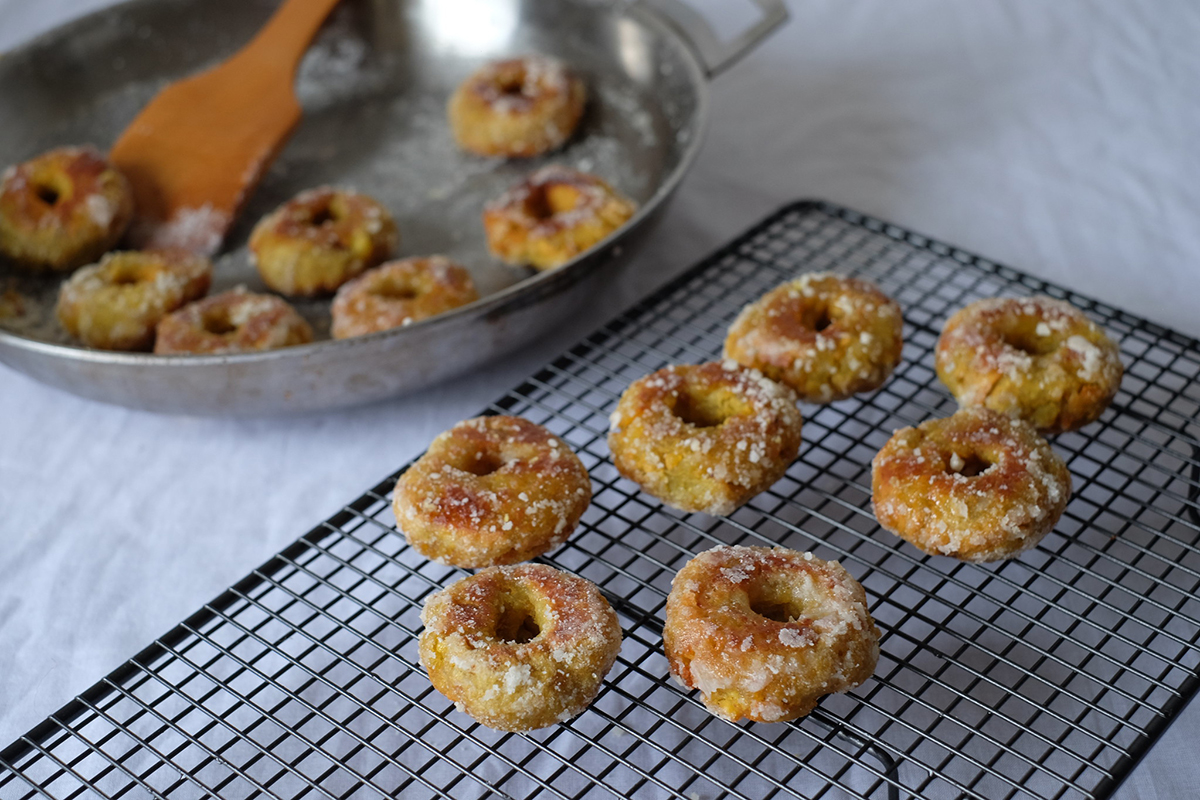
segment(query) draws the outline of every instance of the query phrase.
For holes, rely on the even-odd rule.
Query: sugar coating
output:
[[[277,296],[250,292],[242,285],[189,304],[163,318],[158,326],[155,342],[155,352],[161,354],[226,354],[258,351],[298,345],[313,341],[313,332],[309,325],[289,303]],[[228,329],[218,332],[210,330],[206,320],[220,319]]]
[[[541,168],[485,206],[483,221],[490,251],[506,262],[517,265],[530,265],[537,269],[551,269],[564,263],[608,236],[627,221],[636,209],[636,204],[597,176],[560,165],[552,164]],[[570,202],[560,207],[554,205],[555,196],[568,198]]]
[[[425,454],[398,480],[392,503],[397,523],[414,549],[432,560],[461,567],[481,567],[525,561],[561,545],[575,528],[591,497],[591,482],[581,460],[556,436],[543,427],[516,416],[488,416],[464,421],[436,437]]]
[[[545,56],[533,55],[488,63],[466,79],[454,92],[447,104],[447,111],[452,132],[459,146],[478,155],[508,157],[531,157],[559,148],[573,133],[582,115],[587,96],[585,84],[572,74],[561,60]]]
[[[667,603],[664,642],[672,676],[686,687],[698,689],[706,706],[716,715],[734,721],[744,718],[767,722],[794,719],[810,712],[822,695],[849,690],[872,676],[879,654],[879,632],[869,612],[863,588],[836,562],[827,562],[807,554],[781,548],[718,546],[695,557],[675,576]],[[783,603],[791,612],[785,622],[762,615],[759,608]]]
[[[929,553],[980,562],[1011,558],[1034,546],[1052,529],[1065,508],[1071,492],[1070,472],[1045,440],[1027,424],[984,407],[966,407],[947,418],[928,421],[917,427],[898,430],[872,461],[873,511],[882,526]],[[968,463],[987,466],[976,475],[962,473]]]
[[[432,317],[477,300],[479,295],[468,270],[443,256],[408,258],[389,262],[369,270],[345,284],[338,290],[331,307],[332,325],[333,338],[349,338],[411,324],[416,321]]]
[[[159,253],[129,251],[108,254],[97,264],[80,268],[60,287],[56,313],[65,330],[88,346],[116,350],[149,350],[154,343],[156,327],[167,314],[204,295],[209,289],[213,265],[205,258],[181,252]]]
[[[724,347],[726,357],[748,367],[754,368],[792,388],[803,401],[826,403],[880,387],[894,369],[901,357],[903,321],[899,306],[868,281],[822,272],[805,274],[779,286],[742,309],[730,328]]]
[[[1097,419],[1118,391],[1123,372],[1117,346],[1103,331],[1067,302],[1037,295],[1029,298],[993,298],[976,302],[958,311],[947,321],[936,347],[937,374],[962,405],[982,405],[1032,423],[1036,429],[1050,433],[1073,430]]]
[[[132,191],[125,177],[108,163],[98,151],[90,147],[63,147],[42,154],[28,161],[6,168],[0,178],[0,254],[24,269],[66,271],[91,263],[116,246],[128,228],[133,216]],[[47,201],[47,189],[55,195]]]
[[[323,186],[303,191],[259,221],[251,233],[249,244],[251,259],[266,284],[274,290],[287,295],[309,296],[332,292],[367,269],[383,263],[399,244],[399,233],[393,218],[375,198],[350,190]]]
[[[729,362],[670,366],[635,381],[623,394],[611,416],[608,442],[616,468],[626,477],[640,484],[645,491],[680,509],[719,515],[727,514],[781,478],[799,450],[802,421],[792,391],[759,373]],[[721,418],[718,424],[698,425],[685,419],[692,406]]]
[[[582,712],[595,696],[620,649],[621,633],[616,614],[593,584],[539,563],[487,568],[427,597],[421,616],[425,627],[419,638],[420,659],[435,687],[460,709],[486,725],[503,730],[529,730],[563,722]],[[525,643],[503,638],[502,621],[527,617],[537,625],[537,634]]]

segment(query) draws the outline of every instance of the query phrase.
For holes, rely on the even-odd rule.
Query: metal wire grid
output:
[[[829,204],[800,203],[781,211],[552,363],[487,410],[518,414],[550,427],[572,444],[592,474],[596,495],[577,533],[546,561],[596,581],[618,611],[626,635],[620,657],[593,707],[572,722],[530,735],[499,733],[477,725],[434,691],[417,663],[419,609],[425,596],[461,573],[426,561],[408,550],[389,510],[391,476],[254,572],[0,754],[0,797],[430,797],[919,798],[1106,797],[1196,689],[1200,667],[1200,441],[1200,349],[1194,340],[940,243]],[[1036,292],[1066,298],[1089,313],[1120,341],[1127,369],[1121,393],[1100,423],[1053,441],[1071,468],[1076,491],[1059,526],[1037,549],[1001,566],[977,566],[926,556],[878,528],[869,508],[870,459],[895,428],[952,412],[954,405],[932,373],[932,349],[945,316],[975,298]],[[667,510],[615,473],[604,442],[608,414],[629,381],[668,363],[706,361],[718,354],[725,328],[742,305],[797,271],[829,269],[873,279],[906,308],[905,362],[880,392],[820,408],[807,406],[802,453],[783,480],[726,519]],[[669,681],[660,642],[664,603],[671,577],[691,555],[718,543],[782,544],[840,560],[865,585],[884,639],[876,677],[852,693],[827,697],[816,712],[798,723],[732,725],[708,716],[694,696]]]

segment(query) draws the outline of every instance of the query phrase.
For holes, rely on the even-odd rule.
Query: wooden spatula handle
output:
[[[230,60],[241,67],[293,74],[312,39],[332,9],[341,0],[285,0],[251,42]]]

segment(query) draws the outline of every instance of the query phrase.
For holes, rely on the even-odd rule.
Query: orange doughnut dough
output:
[[[829,273],[809,273],[779,286],[744,308],[731,326],[724,347],[725,356],[790,386],[803,401],[826,403],[879,388],[898,364],[901,356],[903,319],[899,305],[866,280],[842,277]]]
[[[66,331],[89,347],[114,350],[150,350],[154,342],[156,326],[164,316],[207,293],[211,282],[212,266],[208,259],[183,251],[129,251],[106,254],[99,263],[78,269],[60,288],[56,309],[58,319]]]
[[[1023,298],[996,298],[979,301],[959,310],[946,322],[936,348],[936,373],[962,406],[980,405],[1026,420],[1045,434],[1073,430],[1096,420],[1115,396],[1124,373],[1117,346],[1102,330],[1068,302],[1042,296]]]
[[[745,718],[761,722],[786,721],[807,715],[824,695],[855,688],[873,675],[879,655],[879,632],[870,614],[862,586],[836,562],[826,562],[809,554],[781,548],[718,546],[691,559],[673,580],[666,606],[664,645],[672,676],[686,687],[697,689],[710,712],[732,722]]]
[[[557,165],[550,165],[537,171],[484,208],[483,221],[489,248],[493,255],[513,265],[529,265],[540,271],[558,267],[606,238],[628,220],[636,209],[636,204],[621,195],[599,177]]]
[[[384,207],[372,198],[353,191],[321,187],[303,192],[265,217],[255,226],[249,241],[251,257],[267,287],[283,294],[295,296],[311,296],[329,293],[367,269],[381,263],[389,257],[398,244],[399,234],[393,218]]]
[[[917,427],[898,430],[872,461],[872,495],[874,510],[880,525],[928,553],[945,555],[976,563],[1007,559],[1035,546],[1055,525],[1066,506],[1071,490],[1070,473],[1063,462],[1028,424],[984,407],[964,407],[949,418],[926,421]]]
[[[131,189],[126,178],[92,148],[66,147],[50,151],[32,160],[9,168],[0,179],[0,252],[18,265],[33,270],[67,271],[92,262],[116,245],[130,224],[134,209]]]
[[[454,566],[474,568],[526,561],[560,546],[572,532],[591,499],[591,483],[585,467],[564,441],[544,428],[517,416],[489,416],[463,421],[434,439],[426,453],[404,472],[395,485],[393,512],[411,547],[429,559]]]
[[[348,338],[407,325],[419,320],[435,316],[478,299],[479,295],[469,272],[441,255],[421,258],[410,258],[388,263],[370,270],[341,287],[331,306],[333,338]]]
[[[679,509],[725,516],[781,478],[798,453],[802,421],[793,391],[753,370],[744,370],[733,362],[669,366],[636,381],[624,392],[610,418],[609,447],[617,470],[650,494]]]
[[[486,65],[467,78],[452,95],[448,103],[448,116],[454,137],[460,148],[483,156],[520,157],[536,156],[559,147],[571,136],[581,118],[586,100],[586,90],[582,81],[572,75],[559,60],[543,56],[529,56],[499,61]]]
[[[313,340],[312,328],[287,301],[273,295],[249,293],[243,286],[190,304],[164,318],[158,326],[154,352],[167,355],[196,354],[218,355],[274,349],[308,343]]]
[[[593,583],[542,564],[487,568],[428,597],[421,615],[425,628],[419,638],[419,657],[435,688],[456,704],[458,709],[491,728],[522,732],[564,722],[582,712],[592,702],[621,647],[621,632],[616,614]]]

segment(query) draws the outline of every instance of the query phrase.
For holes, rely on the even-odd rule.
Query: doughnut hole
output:
[[[495,86],[501,94],[509,96],[526,95],[525,89],[527,77],[527,73],[523,63],[517,61],[503,64],[495,79]]]
[[[947,472],[970,478],[977,477],[992,468],[996,462],[980,452],[968,451],[963,453],[952,452],[947,461],[946,468]]]
[[[712,428],[719,427],[732,417],[752,414],[753,410],[747,402],[728,389],[718,388],[710,391],[700,392],[689,386],[684,386],[673,400],[668,400],[668,405],[672,414],[694,428]]]
[[[491,632],[496,639],[506,644],[526,644],[537,638],[548,625],[548,621],[544,612],[524,586],[514,585],[503,591],[498,599],[499,612],[496,621],[495,630]]]
[[[821,333],[835,323],[842,314],[828,302],[818,302],[803,309],[800,318],[800,324],[805,328],[817,333]]]
[[[750,610],[756,615],[772,621],[785,624],[803,618],[805,614],[805,604],[795,591],[795,587],[782,580],[764,580],[755,583],[747,591],[747,598]]]
[[[526,204],[526,209],[530,216],[538,220],[547,220],[557,215],[569,213],[577,208],[583,200],[581,192],[576,187],[560,183],[549,183],[537,187],[530,194]]]
[[[228,307],[216,307],[206,310],[201,319],[201,326],[203,330],[214,335],[227,336],[239,328],[233,321]]]
[[[1059,337],[1055,335],[1039,335],[1037,331],[1038,319],[1023,315],[1016,317],[1000,328],[998,332],[1002,342],[1006,345],[1016,350],[1035,357],[1048,355],[1057,350],[1060,344]]]
[[[386,277],[371,286],[369,290],[370,294],[389,300],[403,301],[416,299],[422,292],[409,280],[403,280],[391,277]]]

